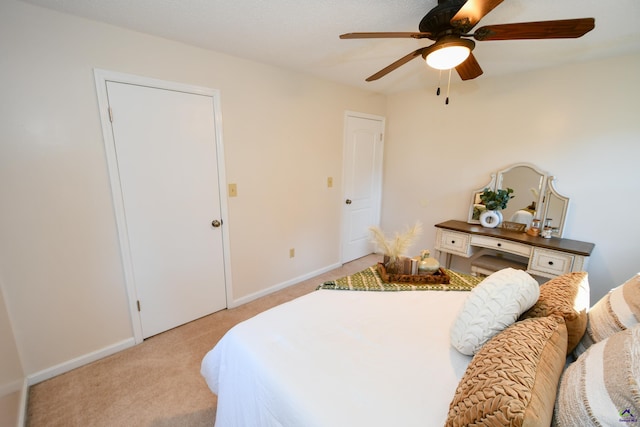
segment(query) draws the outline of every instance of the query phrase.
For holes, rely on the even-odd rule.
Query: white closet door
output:
[[[226,307],[222,228],[211,224],[221,220],[213,97],[123,83],[107,82],[107,92],[112,115],[112,125],[125,217],[134,284],[140,307],[140,316],[143,338],[148,337],[222,309]]]

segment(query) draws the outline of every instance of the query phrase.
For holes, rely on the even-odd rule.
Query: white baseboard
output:
[[[27,376],[27,381],[29,386],[33,385],[87,364],[111,355],[131,347],[135,345],[135,341],[133,337],[127,339],[104,348],[78,357]]]
[[[86,354],[27,376],[28,387],[95,361],[123,350],[135,345],[135,338],[131,337],[120,342],[91,353]],[[341,267],[341,263],[336,263],[270,287],[261,291],[252,294],[232,301],[229,308],[233,308],[293,285],[337,268]]]
[[[15,427],[24,427],[26,422],[28,393],[28,384],[26,378],[22,378],[0,386],[0,425],[5,426],[12,426],[15,421]]]
[[[260,291],[232,301],[230,306],[227,308],[234,308],[252,301],[261,297],[283,289],[314,277],[342,266],[342,263],[336,263],[315,271],[289,280]]]
[[[23,427],[26,425],[28,404],[28,390],[29,386],[27,377],[25,378],[22,385],[20,400],[19,412],[19,416],[17,424],[18,427]]]

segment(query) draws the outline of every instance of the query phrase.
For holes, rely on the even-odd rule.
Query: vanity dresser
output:
[[[550,238],[534,237],[521,232],[516,232],[498,228],[488,228],[455,220],[451,220],[436,225],[436,236],[435,249],[447,255],[446,266],[450,267],[452,255],[470,258],[482,248],[490,249],[499,253],[510,254],[528,259],[527,272],[534,275],[550,278],[569,272],[586,270],[589,257],[595,245],[591,243],[554,237]]]
[[[486,186],[473,192],[467,221],[451,220],[436,224],[436,239],[434,247],[440,255],[446,255],[445,266],[450,269],[452,257],[456,256],[470,259],[473,273],[474,259],[495,264],[499,268],[510,265],[508,260],[512,259],[515,266],[520,266],[530,274],[546,278],[552,278],[569,272],[586,271],[589,258],[595,246],[593,243],[562,238],[570,199],[558,193],[554,185],[554,178],[530,164],[520,163],[491,175],[491,180]],[[486,187],[493,190],[510,188],[514,189],[514,198],[510,200],[503,214],[505,220],[513,219],[521,221],[523,209],[527,207],[531,213],[531,220],[538,219],[542,223],[549,224],[551,237],[532,236],[524,232],[499,227],[491,228],[482,226],[478,217],[478,211],[482,209],[479,196]],[[525,226],[531,226],[530,221]]]

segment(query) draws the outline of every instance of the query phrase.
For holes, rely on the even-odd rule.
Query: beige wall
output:
[[[0,201],[0,266],[7,304],[25,371],[31,375],[103,349],[128,343],[132,335],[92,69],[98,68],[219,89],[221,97],[227,181],[238,185],[239,197],[228,200],[234,299],[246,298],[306,274],[338,263],[343,119],[346,109],[384,116],[386,100],[383,96],[220,54],[11,1],[4,1],[0,7],[0,109],[3,125],[0,131]],[[334,177],[334,188],[326,188],[327,176]],[[290,247],[296,248],[296,258],[289,259]]]
[[[640,54],[505,77],[487,76],[452,87],[451,104],[445,107],[443,97],[436,97],[433,90],[403,93],[388,97],[384,195],[382,226],[390,231],[400,229],[419,218],[425,225],[425,232],[414,250],[433,247],[435,232],[433,224],[449,219],[467,219],[471,191],[488,183],[491,173],[517,162],[530,162],[557,177],[556,188],[571,199],[564,237],[596,243],[589,267],[593,301],[640,270],[640,226],[636,218],[640,209],[640,141],[639,98]]]

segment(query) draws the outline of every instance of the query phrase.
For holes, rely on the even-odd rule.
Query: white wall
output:
[[[385,115],[385,97],[276,68],[97,23],[15,1],[5,0],[0,5],[0,115],[3,125],[0,129],[0,273],[18,348],[26,374],[42,378],[42,372],[95,352],[118,348],[130,341],[132,335],[92,69],[98,68],[219,89],[221,96],[227,182],[237,184],[239,196],[228,201],[234,300],[246,298],[339,262],[341,164],[344,111],[349,110]],[[328,176],[335,178],[331,190],[325,184]],[[290,247],[296,248],[296,258],[289,259]]]
[[[449,219],[466,220],[472,189],[480,188],[488,182],[491,173],[517,162],[530,162],[557,177],[556,188],[571,199],[564,237],[596,243],[589,267],[593,302],[640,270],[640,226],[637,219],[640,208],[640,141],[639,98],[640,55],[628,56],[506,77],[485,76],[452,87],[451,104],[445,107],[442,97],[435,97],[435,90],[401,93],[388,98],[384,194],[382,225],[389,232],[402,229],[417,219],[423,222],[425,231],[415,249],[432,248],[435,236],[434,224]]]

